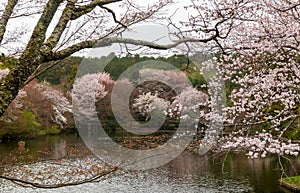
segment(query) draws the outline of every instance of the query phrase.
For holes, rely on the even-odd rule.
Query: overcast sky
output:
[[[130,28],[130,31],[124,32],[123,37],[136,39],[140,39],[150,41],[154,41],[161,44],[167,44],[171,43],[169,35],[169,30],[166,26],[158,24],[160,23],[164,24],[163,20],[158,22],[157,24],[151,23],[142,23]],[[172,16],[172,20],[175,21],[183,20],[187,20],[190,13],[185,10],[183,6],[187,6],[190,2],[189,0],[185,0],[177,1],[175,0],[173,4],[166,7],[167,11],[165,13]],[[121,50],[119,45],[113,44],[115,45],[109,47],[101,48],[94,49],[83,53],[87,53],[88,56],[96,56],[106,55],[114,51],[116,54],[120,54],[120,51],[126,51],[123,49]],[[155,51],[151,54],[159,53],[159,55],[173,55],[177,50],[169,50],[167,51]],[[117,4],[111,4],[111,8],[117,12],[121,10],[120,9]],[[146,5],[146,3],[152,1],[139,1],[139,5]],[[78,55],[82,55],[79,52]],[[170,29],[174,30],[175,33],[175,29]]]

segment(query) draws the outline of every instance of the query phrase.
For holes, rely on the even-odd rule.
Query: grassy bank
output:
[[[294,177],[289,177],[280,179],[280,185],[292,191],[293,192],[300,192],[300,176],[292,176]]]

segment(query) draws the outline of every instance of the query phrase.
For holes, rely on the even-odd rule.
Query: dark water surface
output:
[[[282,176],[282,171],[277,157],[261,159],[249,159],[242,154],[214,155],[206,155],[201,157],[189,152],[184,152],[177,158],[166,165],[161,167],[145,171],[123,172],[117,175],[113,175],[104,179],[97,184],[85,185],[81,187],[81,191],[90,192],[237,192],[255,192],[259,193],[284,192],[278,185],[278,179]],[[81,139],[75,135],[64,135],[62,136],[47,136],[31,140],[26,140],[27,155],[31,156],[30,158],[26,157],[22,159],[38,159],[50,158],[57,159],[62,157],[83,156],[89,154]],[[18,159],[17,154],[17,142],[12,141],[5,144],[0,144],[0,155],[1,165],[9,161],[9,159]],[[294,175],[300,172],[300,159],[293,159],[289,161],[281,157],[281,161],[287,175]],[[65,189],[50,190],[56,192],[62,192],[77,191],[70,188],[63,188]]]

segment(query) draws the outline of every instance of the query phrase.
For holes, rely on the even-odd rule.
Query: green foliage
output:
[[[38,135],[56,135],[60,133],[61,131],[58,125],[53,125],[49,127],[50,128],[40,130],[38,133]]]
[[[40,136],[48,134],[47,133],[47,131],[43,129],[39,131],[38,134]]]
[[[207,82],[204,76],[202,75],[201,75],[199,71],[195,71],[193,72],[192,72],[187,75],[189,79],[193,86],[194,87],[201,87],[202,85],[206,85],[207,83]]]
[[[46,130],[48,134],[53,135],[59,134],[61,131],[58,125],[54,125],[52,126]]]
[[[113,56],[104,57],[104,56],[100,58],[85,58],[83,59],[81,64],[78,69],[77,74],[78,77],[80,77],[86,74],[90,74],[100,72],[102,72],[107,62],[109,62],[109,58],[107,57],[111,57]]]
[[[294,128],[292,127],[290,128],[286,131],[285,132],[283,136],[285,138],[293,140],[300,140],[300,125],[297,126],[299,127]],[[283,129],[284,127],[285,126],[289,123],[284,123],[282,126]]]
[[[293,187],[298,188],[300,188],[300,176],[292,176],[294,177],[289,177],[281,179],[282,181],[287,183]]]
[[[298,128],[292,131],[289,139],[295,140],[299,140],[300,138],[300,128]]]
[[[36,121],[36,115],[31,112],[30,112],[26,110],[24,110],[23,113],[23,117],[25,121],[24,127],[29,131],[35,132],[36,130],[40,128],[41,124],[40,123]]]
[[[0,138],[31,138],[37,136],[40,130],[41,126],[41,125],[36,119],[36,115],[29,111],[25,110],[24,110],[20,112],[20,116],[13,122],[8,123],[3,121],[1,121]]]
[[[117,80],[120,75],[126,70],[127,70],[132,66],[139,63],[147,61],[151,61],[151,68],[161,70],[167,70],[170,68],[162,64],[163,61],[172,65],[180,70],[186,71],[187,70],[186,65],[187,67],[188,58],[187,60],[186,56],[180,55],[174,55],[170,57],[167,58],[161,57],[156,58],[152,57],[147,57],[145,56],[141,57],[138,55],[128,55],[124,57],[116,57],[111,60],[105,68],[104,70],[111,75],[111,76],[113,80]],[[128,79],[134,79],[138,78],[138,72],[133,69],[131,73],[130,71],[128,74],[130,78]]]
[[[110,75],[113,80],[117,80],[122,73],[132,66],[141,62],[143,62],[149,60],[154,60],[154,58],[142,57],[141,57],[138,55],[130,56],[132,55],[128,55],[124,57],[116,57],[112,59],[104,69],[104,71],[105,71],[110,74]],[[129,74],[130,79],[134,79],[138,77],[138,73],[133,69],[133,71],[129,73],[130,75]]]
[[[261,126],[263,129],[268,131],[271,130],[271,126],[272,126],[270,122],[263,122],[261,125]]]
[[[16,65],[17,61],[17,59],[12,57],[6,57],[2,52],[0,55],[0,69],[4,69],[6,68],[11,69]]]
[[[187,75],[193,86],[199,87],[201,85],[206,83],[204,76],[199,74],[199,69],[196,68],[194,64],[190,63],[190,62],[185,55],[174,55],[167,58],[163,57],[158,57],[158,58],[135,55],[129,55],[122,57],[117,57],[113,52],[110,55],[99,58],[90,58],[74,57],[70,57],[64,60],[57,65],[49,69],[40,75],[37,79],[41,82],[44,81],[48,82],[53,85],[61,85],[64,89],[68,90],[72,89],[72,86],[74,82],[75,76],[79,77],[88,73],[93,73],[101,71],[104,71],[109,73],[113,80],[115,80],[125,71],[132,66],[138,63],[152,60],[151,61],[151,66],[155,69],[167,70],[165,66],[160,63],[165,62],[171,64],[179,70],[184,71]],[[129,72],[129,77],[134,80],[138,78],[138,73],[133,68],[132,72]],[[46,63],[41,66],[44,68],[50,65],[49,63]]]
[[[69,89],[70,89],[74,81],[75,76],[78,69],[78,67],[82,59],[81,57],[69,57],[53,67],[49,69],[37,77],[40,82],[45,81],[53,85],[57,85],[62,84],[64,88]],[[46,63],[41,65],[41,69],[43,69],[52,64],[50,63]]]

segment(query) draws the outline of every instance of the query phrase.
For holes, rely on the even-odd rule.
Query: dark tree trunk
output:
[[[22,88],[23,88],[25,82],[42,62],[42,58],[40,57],[35,57],[35,59],[31,57],[29,57],[25,59],[20,58],[17,63],[16,67],[10,71],[10,72],[2,81],[0,87],[0,117],[2,116],[9,105],[16,97],[18,95],[18,91]]]

